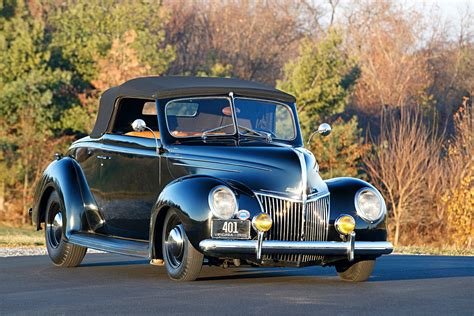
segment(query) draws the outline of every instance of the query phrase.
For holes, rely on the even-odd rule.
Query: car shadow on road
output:
[[[474,257],[448,256],[414,255],[392,255],[380,258],[377,262],[376,268],[372,276],[368,281],[375,282],[393,281],[406,280],[439,279],[446,278],[469,277],[474,277]]]
[[[451,278],[464,277],[474,277],[474,257],[428,256],[406,255],[390,255],[377,260],[376,268],[368,282],[376,282]],[[226,269],[204,266],[198,281],[207,281],[267,279],[275,280],[277,278],[287,282],[298,282],[304,279],[311,279],[312,281],[331,282],[338,281],[337,275],[334,268],[330,267],[325,268],[316,266],[301,268],[245,267],[233,267]],[[93,262],[86,262],[79,266],[84,268],[93,267],[134,266],[143,265],[145,269],[159,269],[156,277],[167,277],[165,267],[151,267],[148,260],[139,259],[110,261],[100,261],[100,254],[93,258]]]
[[[95,262],[83,263],[78,267],[84,267],[82,268],[91,267],[114,266],[118,266],[137,265],[144,265],[149,264],[149,260],[129,260],[127,261],[115,261],[99,262]]]

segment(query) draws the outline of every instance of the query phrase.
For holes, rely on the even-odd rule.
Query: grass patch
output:
[[[474,248],[470,248],[460,249],[452,247],[445,247],[437,248],[439,247],[421,246],[398,246],[394,248],[394,253],[405,254],[416,254],[435,255],[458,256],[474,256]]]
[[[17,227],[0,226],[0,247],[25,247],[44,246],[44,231],[36,231],[33,226]]]

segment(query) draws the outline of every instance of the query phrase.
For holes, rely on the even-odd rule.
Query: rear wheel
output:
[[[65,267],[74,267],[79,265],[82,261],[87,251],[87,248],[72,244],[67,243],[63,238],[65,224],[67,219],[63,217],[64,213],[62,209],[62,204],[58,194],[54,191],[49,198],[47,205],[45,220],[45,238],[47,250],[50,258],[56,266]]]
[[[175,210],[171,209],[166,216],[164,223],[164,226],[162,238],[162,248],[164,261],[169,277],[174,280],[181,281],[192,281],[197,278],[201,270],[203,261],[203,254],[196,250],[190,242],[185,232],[182,224]]]
[[[368,280],[373,271],[375,264],[375,259],[370,260],[363,260],[352,263],[347,262],[336,264],[336,270],[340,278],[345,281],[354,282],[363,282]]]

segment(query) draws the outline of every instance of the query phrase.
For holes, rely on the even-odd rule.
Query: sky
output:
[[[470,10],[474,10],[474,0],[431,0],[429,1],[418,1],[421,3],[425,2],[427,4],[435,4],[440,7],[441,10],[447,18],[456,18],[459,14],[459,10],[464,10],[468,4],[469,6],[470,4]]]
[[[468,10],[473,18],[473,24],[474,22],[474,0],[390,0],[408,8],[418,7],[420,10],[433,8],[440,9],[435,11],[440,14],[443,21],[448,23],[450,35],[456,37],[459,31],[459,17]],[[344,15],[345,8],[350,7],[351,3],[351,0],[340,0],[338,8],[336,11],[336,19],[342,15]],[[324,5],[328,10],[328,0],[314,0],[315,2]]]

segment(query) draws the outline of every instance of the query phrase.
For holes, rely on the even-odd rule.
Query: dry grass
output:
[[[430,255],[434,255],[457,256],[474,256],[474,248],[465,248],[465,249],[450,247],[444,247],[440,248],[427,246],[399,246],[394,249],[394,253],[399,254],[409,254]]]
[[[0,247],[6,247],[10,248],[15,247],[39,247],[44,246],[44,235],[43,231],[35,231],[32,226],[25,226],[20,228],[5,226],[0,224]],[[460,249],[449,247],[443,247],[441,248],[425,246],[397,246],[393,253],[402,254],[414,254],[437,255],[460,256],[474,256],[474,248]]]
[[[31,226],[19,227],[21,228],[4,226],[0,225],[0,247],[27,247],[44,246],[44,235],[43,231],[37,231]]]

